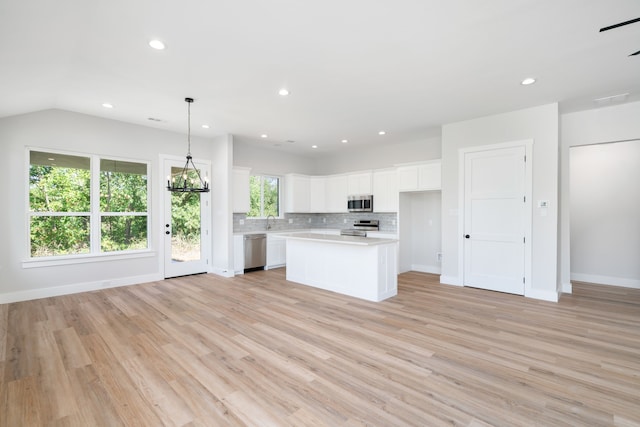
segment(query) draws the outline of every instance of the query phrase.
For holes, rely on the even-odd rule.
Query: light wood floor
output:
[[[0,426],[227,426],[404,426],[464,425],[621,426],[640,425],[640,291],[575,283],[573,295],[563,296],[557,304],[487,291],[440,285],[434,275],[411,273],[400,275],[398,296],[381,303],[371,303],[287,282],[281,269],[229,279],[206,275],[0,306]]]

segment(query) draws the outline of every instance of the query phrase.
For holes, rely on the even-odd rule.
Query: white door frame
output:
[[[525,169],[525,207],[524,222],[525,244],[524,253],[525,257],[524,268],[524,275],[525,279],[524,294],[525,297],[531,293],[532,277],[532,262],[531,258],[532,250],[532,213],[533,161],[533,139],[527,139],[495,144],[462,148],[458,150],[458,239],[458,271],[459,285],[464,287],[464,250],[465,198],[465,154],[500,149],[510,148],[523,146],[525,149],[526,160]]]
[[[166,275],[166,263],[167,247],[165,234],[166,230],[165,225],[167,220],[166,205],[169,192],[166,188],[166,175],[164,175],[166,161],[174,161],[183,165],[186,160],[185,156],[159,155],[160,163],[159,167],[162,185],[160,186],[162,194],[160,209],[162,213],[161,218],[161,229],[159,232],[159,247],[161,255],[160,260],[161,273],[164,278]],[[202,228],[206,228],[207,232],[201,235],[201,246],[203,256],[207,265],[206,270],[207,273],[211,271],[212,256],[211,235],[211,197],[207,197],[208,204],[205,208],[200,210],[205,213],[202,218]],[[206,176],[211,177],[211,160],[193,158],[194,164],[205,171]]]

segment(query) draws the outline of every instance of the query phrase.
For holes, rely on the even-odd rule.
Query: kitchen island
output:
[[[314,233],[292,233],[280,235],[286,240],[286,280],[323,289],[371,301],[381,301],[397,294],[397,261],[398,241],[394,239],[374,238],[351,236],[342,236]]]

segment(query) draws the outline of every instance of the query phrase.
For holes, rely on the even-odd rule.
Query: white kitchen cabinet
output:
[[[327,212],[326,201],[326,178],[323,176],[313,176],[309,178],[309,183],[310,205],[309,211],[312,213],[322,213]]]
[[[233,167],[232,180],[232,195],[233,213],[245,213],[249,212],[250,208],[250,168],[240,167]]]
[[[348,184],[348,195],[368,195],[372,194],[372,176],[371,172],[362,172],[364,173],[351,174],[347,176]]]
[[[234,274],[244,274],[244,235],[233,235],[233,250]]]
[[[441,160],[431,162],[418,166],[418,185],[420,190],[441,190]]]
[[[326,177],[326,197],[325,201],[327,213],[342,213],[347,212],[347,203],[348,179],[346,175],[331,175]]]
[[[287,236],[286,280],[311,286],[371,301],[380,301],[397,295],[397,279],[398,271],[397,254],[398,244],[395,240],[377,239],[366,239],[359,241],[342,240],[339,236],[320,238],[314,234],[302,233]]]
[[[306,213],[310,212],[310,177],[308,176],[295,174],[287,174],[285,177],[285,212],[292,213]]]
[[[437,190],[441,189],[441,160],[435,160],[428,162],[398,167],[398,191],[416,191]]]
[[[266,269],[271,269],[281,267],[286,264],[286,240],[280,236],[271,234],[267,234],[267,258],[266,262],[267,264]]]
[[[373,171],[373,206],[374,212],[397,212],[399,204],[398,181],[398,172],[394,169],[390,169],[386,170]]]

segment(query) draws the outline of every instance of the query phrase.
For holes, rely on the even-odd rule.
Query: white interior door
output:
[[[210,193],[190,193],[170,192],[165,189],[164,194],[164,254],[164,276],[167,278],[207,272],[210,257],[209,228],[209,213]],[[165,159],[163,176],[174,176],[182,172],[184,165],[184,161]],[[203,176],[209,176],[208,165],[194,163]]]
[[[465,153],[464,168],[464,285],[509,293],[524,295],[525,263],[526,190],[525,185],[526,163],[525,157],[526,151],[524,146],[512,147]]]

